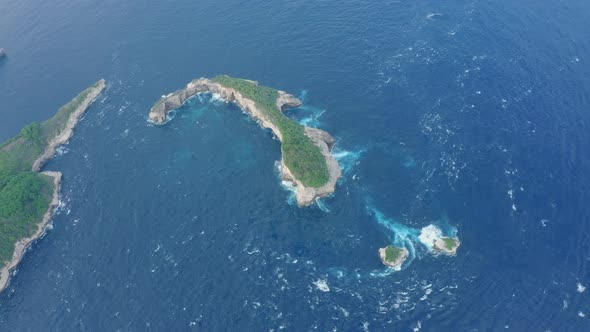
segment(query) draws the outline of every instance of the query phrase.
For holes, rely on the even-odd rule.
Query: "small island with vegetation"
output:
[[[188,84],[185,88],[164,96],[154,104],[149,113],[150,120],[157,124],[165,123],[169,112],[178,108],[192,97],[200,93],[210,93],[219,95],[222,99],[228,102],[234,102],[245,112],[249,114],[265,128],[269,128],[280,141],[282,154],[281,165],[281,176],[283,180],[291,182],[295,185],[297,202],[299,206],[306,206],[312,203],[316,198],[327,196],[334,192],[337,181],[341,174],[340,167],[330,152],[335,142],[331,135],[322,130],[304,126],[292,120],[282,113],[285,109],[299,107],[302,103],[296,98],[286,92],[263,86],[254,81],[221,75],[212,79],[202,78],[194,80]]]
[[[456,254],[457,250],[460,245],[459,239],[455,237],[442,237],[435,240],[432,247],[435,252],[453,256]]]
[[[387,246],[387,247],[379,249],[379,255],[383,264],[396,270],[400,270],[401,266],[408,256],[408,250],[404,247],[398,247],[391,245]]]
[[[53,210],[59,203],[59,189],[62,174],[58,172],[40,171],[44,164],[55,155],[56,148],[68,141],[79,118],[101,93],[105,87],[105,80],[100,80],[62,107],[58,111],[52,118],[41,123],[35,122],[24,127],[17,136],[0,145],[0,260],[1,264],[0,279],[0,291],[6,287],[10,278],[11,271],[18,265],[24,253],[31,243],[44,234],[46,228],[50,221]]]

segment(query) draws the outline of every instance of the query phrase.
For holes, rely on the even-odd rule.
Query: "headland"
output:
[[[104,80],[100,80],[60,108],[52,118],[41,123],[33,123],[25,126],[17,136],[0,145],[0,260],[2,267],[0,271],[0,291],[4,290],[8,283],[12,272],[18,265],[26,251],[35,240],[42,236],[51,220],[52,213],[59,203],[59,192],[62,176],[61,172],[39,172],[44,164],[55,155],[57,147],[66,143],[71,136],[80,117],[96,99],[104,89],[106,85]]]

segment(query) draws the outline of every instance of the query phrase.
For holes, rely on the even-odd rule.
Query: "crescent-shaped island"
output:
[[[221,75],[211,79],[203,78],[196,79],[189,83],[185,88],[164,96],[154,104],[149,113],[149,119],[155,124],[164,124],[170,111],[177,109],[189,99],[200,93],[214,93],[227,102],[234,102],[245,112],[258,122],[262,127],[271,129],[275,136],[280,140],[282,153],[281,164],[281,176],[283,180],[292,182],[295,186],[297,203],[300,207],[310,205],[316,198],[328,196],[334,192],[336,184],[341,175],[341,170],[337,162],[330,152],[335,143],[334,138],[328,133],[320,129],[304,126],[292,120],[282,113],[285,109],[298,107],[302,104],[298,99],[286,92],[263,86],[254,81]]]
[[[99,80],[65,105],[51,118],[41,123],[32,123],[23,128],[18,135],[0,145],[0,291],[4,290],[10,279],[11,273],[18,265],[29,246],[37,239],[43,235],[51,219],[52,212],[59,204],[59,190],[62,176],[61,172],[41,171],[44,164],[55,155],[57,147],[66,143],[73,134],[73,130],[81,116],[96,99],[104,89],[106,85],[104,80]]]

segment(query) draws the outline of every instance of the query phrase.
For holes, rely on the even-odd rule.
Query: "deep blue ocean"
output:
[[[102,77],[109,86],[80,122],[72,139],[44,169],[64,172],[61,203],[53,219],[53,228],[29,250],[0,300],[0,331],[363,331],[590,331],[590,255],[590,1],[552,1],[404,0],[188,1],[0,0],[0,45],[9,55],[0,61],[0,141],[13,137],[28,122],[45,120],[72,97]],[[160,96],[180,88],[194,78],[219,74],[248,78],[299,96],[305,105],[288,113],[295,120],[330,131],[338,140],[334,153],[345,171],[334,195],[308,208],[297,208],[290,193],[280,182],[276,164],[280,157],[280,143],[236,107],[206,95],[189,100],[164,127],[147,122],[149,108]],[[431,224],[447,235],[457,234],[462,243],[456,257],[434,256],[419,240],[420,231]],[[412,255],[399,272],[390,271],[378,260],[377,249],[392,243],[406,246]]]

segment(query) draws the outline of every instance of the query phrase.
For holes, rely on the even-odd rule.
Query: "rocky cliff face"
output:
[[[54,156],[57,148],[59,146],[66,143],[73,134],[73,130],[77,123],[80,117],[96,99],[106,87],[106,83],[104,79],[98,81],[96,86],[91,89],[84,100],[70,116],[64,129],[56,136],[51,139],[43,153],[34,162],[32,168],[32,172],[39,172],[43,165]]]
[[[261,126],[271,129],[276,136],[282,141],[282,133],[257,107],[254,101],[243,97],[238,91],[223,86],[206,78],[201,78],[192,81],[183,89],[162,97],[150,110],[149,119],[156,124],[162,124],[166,122],[168,112],[178,108],[187,100],[199,93],[207,92],[217,94],[227,102],[234,102],[244,111],[250,114]],[[299,206],[306,206],[312,203],[316,198],[327,196],[334,192],[337,181],[341,175],[341,171],[337,162],[330,153],[335,141],[330,134],[320,129],[305,127],[305,133],[320,149],[325,159],[329,174],[329,181],[323,186],[318,188],[306,187],[297,179],[293,175],[281,159],[281,175],[283,180],[293,182],[296,187],[297,202]],[[299,107],[301,103],[297,98],[283,91],[279,91],[279,96],[276,102],[278,108],[283,111],[289,108]]]
[[[280,90],[277,92],[279,93],[279,97],[277,99],[277,106],[279,110],[283,111],[290,108],[296,108],[301,106],[302,104],[300,100],[296,98],[292,95]]]

